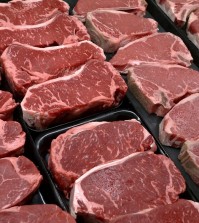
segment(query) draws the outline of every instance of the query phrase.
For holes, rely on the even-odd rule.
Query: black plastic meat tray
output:
[[[186,45],[192,55],[194,64],[196,64],[198,67],[199,65],[199,50],[192,41],[191,42],[187,36],[185,27],[182,27],[182,28],[176,25],[165,13],[156,3],[155,0],[146,0],[146,1],[148,4],[147,10],[159,24],[163,27],[165,31],[170,32],[180,37]]]
[[[41,135],[37,138],[35,142],[36,148],[36,154],[38,162],[39,163],[41,168],[43,169],[44,177],[48,177],[52,191],[56,197],[57,201],[59,201],[59,206],[63,208],[61,209],[68,210],[69,205],[68,201],[63,194],[57,187],[53,179],[49,170],[48,169],[48,152],[50,147],[51,141],[59,135],[63,133],[67,130],[75,126],[86,123],[86,122],[95,121],[111,121],[122,120],[135,119],[139,121],[140,121],[140,119],[134,112],[127,110],[116,110],[118,111],[113,111],[99,116],[79,123],[75,125],[66,125],[61,128],[59,128],[55,130],[48,131],[47,133]],[[157,154],[158,153],[160,153],[165,155],[164,151],[157,144],[158,148]]]

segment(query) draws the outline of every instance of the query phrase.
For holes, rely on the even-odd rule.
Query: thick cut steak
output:
[[[134,119],[126,121],[104,122],[92,122],[73,128],[62,134],[52,141],[51,145],[49,161],[49,167],[59,187],[67,194],[72,186],[75,180],[90,169],[100,164],[125,157],[126,156],[135,152],[141,152],[149,150],[155,151],[157,147],[153,138],[149,133],[139,122]]]
[[[15,121],[4,121],[0,119],[0,158],[8,156],[14,156],[22,154],[24,150],[25,139],[26,135],[21,126],[20,123],[19,123]]]
[[[66,213],[68,212],[63,211],[57,206],[53,204],[46,204],[42,205],[34,204],[36,205],[32,205],[16,206],[8,209],[2,210],[0,212],[0,223],[17,223],[21,222],[26,223],[74,223],[76,222],[70,214]]]
[[[127,75],[129,89],[139,102],[141,103],[148,113],[154,113],[159,116],[163,116],[176,104],[181,100],[191,94],[195,93],[199,93],[199,72],[188,68],[177,65],[167,65],[156,63],[158,64],[146,64],[136,65],[129,69],[128,76]]]
[[[165,145],[175,147],[181,147],[184,142],[188,140],[194,141],[199,139],[199,115],[198,117],[199,111],[199,93],[196,93],[189,96],[182,100],[171,109],[165,116],[160,124],[159,129],[159,138],[162,144]]]
[[[5,48],[14,42],[19,42],[23,44],[27,44],[33,46],[44,47],[54,45],[63,45],[90,39],[90,38],[85,27],[76,17],[67,15],[59,12],[56,16],[47,21],[37,25],[16,26],[10,27],[0,27],[0,53],[2,53]]]
[[[18,104],[18,102],[17,104],[13,98],[13,95],[9,92],[0,90],[0,119],[5,120],[12,120],[13,116],[13,113]]]
[[[111,221],[111,223],[190,223],[188,222],[194,223],[198,223],[199,213],[199,203],[188,200],[181,199],[177,201],[177,202],[163,206],[147,210],[142,213],[135,214],[123,216],[115,219],[116,220]]]
[[[17,205],[25,203],[27,200],[38,188],[42,179],[42,177],[34,164],[30,160],[23,156],[21,156],[17,158],[13,157],[5,158],[0,159],[0,176],[1,174],[0,183],[0,209],[4,209]]]
[[[170,19],[180,26],[183,26],[186,22],[191,12],[192,12],[199,8],[199,1],[197,0],[156,0],[157,3],[163,11],[167,14]]]
[[[187,26],[187,35],[190,40],[199,48],[199,9],[195,11],[190,14]]]
[[[98,166],[92,169],[76,180],[71,194],[70,203],[70,208],[72,215],[79,215],[88,218],[88,222],[110,222],[117,217],[135,213],[143,212],[147,209],[173,203],[178,200],[178,197],[180,193],[184,192],[185,188],[185,182],[182,176],[171,160],[165,156],[161,155],[157,155],[149,152],[143,153],[135,153],[122,159]]]
[[[185,170],[191,177],[195,183],[199,185],[199,141],[186,141],[183,145],[181,149],[180,153],[178,157],[180,159],[181,163]]]
[[[43,129],[51,125],[61,123],[93,113],[117,106],[121,101],[125,95],[127,87],[123,79],[118,72],[114,69],[110,63],[96,60],[91,60],[85,65],[84,65],[78,70],[68,76],[58,78],[30,87],[27,92],[21,104],[24,119],[29,126],[39,129]]]
[[[189,51],[183,42],[180,38],[170,33],[157,33],[142,38],[129,43],[123,47],[118,50],[116,54],[110,61],[115,68],[122,72],[126,72],[128,68],[134,65],[138,65],[142,63],[151,62],[151,63],[172,64],[177,64],[185,66],[190,66],[192,57]]]
[[[15,25],[31,25],[38,24],[47,20],[52,17],[57,13],[59,12],[66,13],[68,14],[69,8],[68,4],[65,2],[61,0],[28,0],[24,1],[20,0],[13,0],[7,3],[0,3],[0,26],[7,26],[7,27]]]
[[[58,46],[43,48],[39,48],[26,45],[18,44],[13,44],[8,47],[4,52],[1,57],[1,63],[4,69],[6,76],[8,82],[12,91],[23,97],[29,87],[35,84],[41,83],[46,81],[52,79],[66,75],[81,65],[85,64],[89,59],[105,60],[105,56],[102,49],[96,45],[89,41],[84,41],[76,43],[70,44],[63,46]]]
[[[140,15],[144,15],[146,10],[147,2],[146,4],[145,0],[112,0],[106,1],[108,0],[98,0],[94,1],[92,0],[78,0],[78,1],[73,11],[75,15],[76,14],[83,22],[85,19],[85,17],[88,12],[94,11],[98,9],[108,9],[120,11],[125,11],[132,12],[135,14]]]
[[[157,32],[158,29],[157,26],[158,25],[156,21],[152,19],[142,18],[144,17],[139,17],[133,14],[119,11],[111,10],[100,10],[87,13],[86,20],[86,26],[89,33],[93,42],[95,42],[98,46],[102,47],[104,51],[110,53],[114,52],[131,41],[132,41],[151,34]]]

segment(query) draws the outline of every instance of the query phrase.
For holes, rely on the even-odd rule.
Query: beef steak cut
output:
[[[26,136],[25,132],[23,131],[21,126],[20,123],[19,123],[15,121],[4,121],[0,119],[0,158],[8,156],[14,156],[19,155],[23,153]]]
[[[144,15],[146,10],[147,2],[146,4],[145,0],[112,0],[106,1],[108,0],[99,0],[95,1],[91,0],[78,0],[78,1],[75,7],[74,8],[73,12],[83,21],[85,20],[85,17],[88,12],[94,11],[98,9],[108,9],[120,11],[125,11],[132,12],[135,14],[140,15]]]
[[[100,164],[125,157],[126,156],[135,152],[141,152],[149,150],[155,151],[157,147],[153,138],[149,133],[139,122],[134,119],[130,120],[109,122],[91,122],[71,129],[60,135],[52,141],[51,145],[49,161],[49,168],[53,175],[57,183],[62,190],[67,195],[76,179],[92,168]]]
[[[0,3],[0,26],[5,26],[7,27],[15,25],[31,25],[38,24],[42,22],[46,21],[55,15],[56,13],[61,12],[69,14],[68,13],[69,9],[69,5],[65,2],[61,0],[28,0],[24,1],[20,0],[13,0],[7,3]]]
[[[199,48],[199,9],[195,11],[190,14],[187,25],[187,35],[190,40]]]
[[[30,87],[27,92],[21,104],[24,119],[29,126],[38,129],[44,129],[51,125],[53,125],[84,116],[88,114],[98,112],[118,105],[124,97],[127,90],[127,87],[123,79],[118,72],[114,69],[110,63],[96,60],[91,60],[85,65],[84,65],[78,70],[67,76],[58,78]]]
[[[182,165],[187,173],[188,173],[195,183],[199,185],[199,141],[186,141],[183,145],[181,149],[180,153],[178,157],[181,162]]]
[[[4,52],[1,57],[1,63],[4,69],[5,74],[10,87],[17,95],[24,96],[26,92],[29,87],[35,84],[41,83],[51,79],[66,75],[81,65],[85,64],[88,60],[92,59],[105,60],[105,56],[102,49],[89,41],[83,41],[81,42],[75,43],[63,46],[59,46],[43,48],[39,48],[21,44],[13,44],[8,47]]]
[[[128,68],[134,65],[138,65],[142,63],[146,63],[150,62],[151,63],[172,64],[177,64],[185,66],[190,66],[192,57],[189,51],[183,42],[180,38],[170,33],[157,33],[147,36],[129,43],[123,47],[118,50],[116,54],[110,61],[115,68],[122,72],[126,72]]]
[[[37,25],[16,26],[10,27],[0,27],[0,53],[2,53],[5,48],[14,42],[19,42],[23,44],[27,44],[33,46],[44,47],[54,45],[63,45],[90,39],[90,38],[85,27],[76,17],[67,15],[59,12],[56,16],[47,21]]]
[[[178,195],[185,191],[185,182],[182,176],[171,160],[165,156],[161,155],[157,155],[149,152],[143,153],[135,153],[125,157],[125,158],[95,167],[76,180],[71,194],[70,203],[70,208],[72,215],[79,215],[88,218],[88,222],[110,222],[114,219],[126,215],[135,213],[143,212],[147,209],[153,208],[173,203],[178,200]]]
[[[13,113],[18,104],[18,102],[17,104],[13,98],[13,95],[9,92],[0,90],[0,119],[4,120],[4,121],[8,120],[12,120],[13,116]]]
[[[141,103],[148,113],[154,113],[159,116],[163,116],[176,104],[182,99],[193,93],[199,93],[199,72],[188,68],[177,65],[167,65],[156,63],[158,64],[146,64],[136,65],[129,69],[128,76],[127,75],[129,89],[139,102]]]
[[[195,93],[186,98],[182,100],[171,109],[166,115],[161,122],[159,128],[159,138],[162,144],[165,145],[175,147],[181,147],[184,142],[188,140],[194,141],[199,139],[199,115],[198,117],[199,111],[199,93]]]
[[[11,208],[3,210],[0,211],[0,223],[4,223],[8,222],[13,223],[17,223],[21,222],[26,223],[74,223],[76,222],[70,214],[66,213],[68,212],[63,211],[57,206],[53,204],[36,204],[34,205],[27,205],[11,207]]]
[[[110,53],[114,52],[131,41],[151,34],[157,32],[157,24],[156,20],[139,17],[133,14],[119,11],[111,10],[97,10],[99,11],[88,12],[86,18],[86,26],[89,33],[93,42],[95,42],[98,46],[102,47],[104,51]],[[129,27],[129,23],[131,24]]]
[[[181,199],[177,201],[177,202],[159,207],[146,210],[142,213],[135,214],[123,216],[115,219],[116,220],[111,221],[111,223],[162,223],[187,223],[191,222],[192,223],[196,223],[198,222],[199,214],[199,206],[198,202],[195,202],[188,200]]]
[[[160,7],[168,16],[171,20],[180,26],[183,26],[186,22],[191,12],[195,11],[198,7],[199,9],[199,1],[197,0],[156,0],[157,3]]]
[[[23,204],[38,188],[42,179],[42,177],[34,164],[30,160],[23,156],[17,157],[19,158],[14,157],[4,158],[0,159],[0,176],[1,174],[0,183],[0,209],[5,209],[16,205]]]

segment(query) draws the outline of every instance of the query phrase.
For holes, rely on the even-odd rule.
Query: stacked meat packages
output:
[[[192,57],[189,51],[180,38],[168,32],[158,32],[158,22],[145,16],[147,4],[144,0],[118,0],[114,1],[96,0],[79,0],[73,9],[63,0],[13,0],[8,3],[0,3],[0,45],[2,80],[7,83],[9,92],[0,90],[0,170],[1,174],[0,185],[0,222],[33,222],[71,223],[75,222],[102,223],[137,223],[198,222],[199,214],[199,204],[191,200],[179,198],[186,190],[185,180],[171,159],[161,154],[155,138],[151,134],[140,122],[139,118],[117,118],[113,120],[97,119],[84,119],[115,110],[123,103],[128,88],[131,93],[149,114],[153,113],[163,118],[159,128],[159,139],[162,144],[182,149],[179,157],[183,165],[196,183],[199,182],[198,166],[199,130],[197,123],[199,108],[199,72],[190,68]],[[53,135],[48,146],[46,166],[52,179],[59,191],[69,203],[69,213],[54,204],[43,204],[31,205],[29,201],[39,188],[43,178],[35,164],[23,155],[24,149],[28,153],[25,133],[13,112],[17,106],[21,108],[24,121],[28,128],[39,132],[52,131],[48,128],[59,129],[61,124],[69,123],[69,127]],[[74,126],[70,125],[71,121],[76,121]]]

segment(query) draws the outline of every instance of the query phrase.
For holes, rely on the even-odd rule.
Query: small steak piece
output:
[[[135,152],[143,152],[149,150],[156,151],[157,147],[153,138],[150,134],[139,122],[134,119],[126,121],[104,122],[91,122],[71,129],[60,135],[52,141],[51,145],[49,161],[49,168],[62,191],[67,195],[76,179],[92,168],[100,164],[125,157],[126,156]]]
[[[87,64],[83,65],[80,69],[68,76],[58,78],[30,87],[27,92],[21,104],[24,119],[29,126],[38,129],[44,129],[51,125],[62,123],[74,119],[110,108],[117,106],[122,100],[127,90],[127,87],[123,79],[118,72],[114,69],[110,63],[96,60],[90,60]]]
[[[187,173],[188,173],[195,183],[199,185],[199,141],[186,141],[183,145],[181,149],[180,153],[178,157],[181,162],[182,165]]]
[[[17,205],[24,204],[38,188],[42,179],[42,177],[33,162],[23,156],[17,157],[19,158],[14,157],[4,158],[0,159],[0,176],[1,174],[0,183],[0,209],[4,209]]]
[[[190,61],[192,61],[192,57],[189,51],[183,42],[180,38],[170,33],[156,33],[149,36],[147,36],[129,43],[123,47],[118,50],[116,54],[110,61],[115,68],[122,72],[126,72],[129,67],[143,63],[147,63],[149,62],[153,63],[170,64],[177,64],[189,67],[191,65]]]
[[[199,138],[199,115],[198,117],[199,111],[199,93],[196,93],[189,96],[182,100],[171,109],[165,116],[160,124],[159,129],[159,138],[162,144],[165,145],[175,147],[177,148],[182,146],[183,143],[188,140],[193,141],[198,140]]]
[[[85,64],[88,60],[92,59],[105,60],[105,56],[102,49],[96,45],[91,42],[86,40],[81,42],[71,44],[63,46],[50,47],[44,48],[39,48],[21,44],[13,44],[8,47],[3,53],[1,57],[1,63],[4,69],[5,74],[10,87],[17,95],[24,96],[28,88],[33,85],[44,82],[48,80],[67,75],[69,73],[81,65]]]
[[[10,156],[16,156],[22,154],[24,150],[24,146],[26,137],[26,133],[23,131],[21,126],[20,123],[19,123],[15,121],[4,121],[0,119],[0,158]]]
[[[178,25],[181,26],[183,26],[186,22],[191,12],[192,12],[199,8],[199,1],[197,0],[156,0],[157,3],[163,11],[167,14],[170,19]]]
[[[32,46],[43,47],[54,45],[64,45],[85,40],[91,40],[84,25],[76,17],[65,15],[67,14],[58,13],[56,16],[47,21],[37,25],[18,26],[8,27],[0,27],[0,53],[2,53],[5,48],[14,42],[19,42],[23,44],[27,44]]]
[[[23,223],[74,223],[76,222],[70,214],[64,211],[63,211],[57,206],[53,204],[36,204],[34,205],[28,205],[11,207],[11,208],[3,210],[0,211],[0,222],[4,223],[8,222],[13,223],[25,222]]]
[[[65,2],[61,0],[28,0],[24,1],[20,0],[13,0],[7,3],[0,3],[0,26],[4,26],[7,27],[15,25],[31,25],[38,24],[42,22],[46,21],[52,17],[57,13],[60,12],[69,14],[68,13],[69,9],[69,5]]]
[[[13,95],[9,92],[0,90],[0,119],[4,120],[4,121],[8,120],[12,120],[13,116],[13,113],[18,104],[18,102],[17,104],[13,98]]]
[[[100,10],[87,13],[86,20],[86,25],[88,32],[91,36],[91,40],[97,44],[98,46],[102,47],[104,51],[110,53],[114,52],[131,41],[132,41],[151,34],[157,32],[157,27],[158,25],[156,21],[152,19],[142,18],[144,17],[139,17],[133,14],[119,11],[111,10]]]
[[[195,11],[190,14],[187,26],[187,35],[190,40],[199,48],[199,9]]]
[[[134,14],[143,16],[145,14],[146,10],[147,4],[145,0],[108,0],[110,1],[104,0],[99,0],[95,1],[91,0],[78,0],[78,1],[73,11],[82,21],[84,21],[87,13],[90,12],[94,11],[98,9],[107,9],[121,11],[133,12]]]
[[[146,210],[142,213],[135,214],[123,216],[110,222],[113,223],[143,223],[178,223],[187,223],[191,222],[192,223],[196,223],[198,222],[199,214],[199,204],[198,202],[194,202],[190,200],[179,199],[177,202],[163,206],[151,209]]]
[[[128,77],[128,85],[130,90],[137,100],[141,103],[148,113],[154,113],[158,115],[163,117],[171,108],[181,100],[191,94],[195,93],[199,93],[199,72],[188,68],[177,65],[167,65],[156,63],[158,64],[146,64],[136,65],[129,69]]]
[[[176,202],[178,199],[179,194],[185,191],[185,182],[183,177],[170,159],[162,155],[158,155],[148,152],[143,153],[135,153],[122,159],[98,166],[92,169],[78,179],[77,179],[71,192],[70,205],[71,214],[75,216],[79,215],[83,217],[88,218],[88,222],[110,222],[114,219],[126,215],[141,212],[146,209],[153,208]]]

